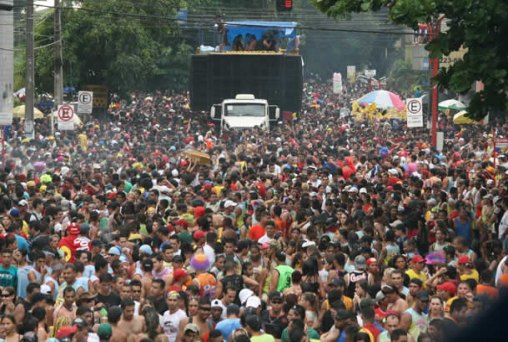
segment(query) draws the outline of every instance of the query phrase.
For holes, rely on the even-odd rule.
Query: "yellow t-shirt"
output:
[[[30,236],[29,227],[28,223],[24,220],[22,220],[22,232],[28,236],[28,237]]]
[[[185,214],[180,215],[180,219],[183,219],[188,222],[189,226],[191,226],[192,227],[194,223],[194,216],[192,214],[188,213],[183,213]]]
[[[243,174],[247,169],[247,162],[243,161],[240,161],[239,164],[241,173]]]
[[[425,282],[427,281],[427,276],[425,273],[421,272],[418,274],[412,269],[410,269],[406,271],[406,274],[409,276],[410,280],[416,278],[422,281],[423,285],[422,289],[423,288],[426,288]]]
[[[433,217],[433,213],[429,210],[425,212],[424,218],[425,222],[429,222]]]
[[[78,137],[79,143],[81,147],[83,152],[87,152],[87,146],[88,140],[86,134],[82,133],[78,135]]]
[[[353,300],[350,298],[344,295],[342,297],[342,301],[346,309],[346,310],[351,311],[353,310]]]
[[[445,313],[449,313],[450,311],[451,304],[459,297],[457,296],[455,296],[447,300],[444,310]]]
[[[216,185],[218,186],[215,186],[211,189],[217,194],[215,195],[220,196],[221,192],[224,188],[224,186],[222,186]]]
[[[351,311],[353,310],[353,300],[350,298],[344,295],[343,295],[341,299],[341,300],[344,305],[346,310]],[[326,308],[328,309],[332,308],[328,299],[326,299],[325,304]]]
[[[455,300],[459,298],[458,296],[454,296],[448,300],[447,301],[445,305],[444,311],[445,313],[449,313],[450,312],[450,308],[452,304]],[[473,303],[468,301],[467,304],[469,309],[473,309]]]
[[[143,163],[139,162],[136,162],[132,164],[132,167],[138,170],[139,172],[139,170],[143,170],[144,168],[144,167]]]
[[[460,276],[460,280],[463,281],[464,281],[468,279],[474,279],[478,284],[479,282],[479,274],[477,270],[476,269],[472,269],[472,273],[468,274],[461,274]]]

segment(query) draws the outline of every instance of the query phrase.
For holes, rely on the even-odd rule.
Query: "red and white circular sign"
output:
[[[71,105],[65,104],[64,103],[58,110],[58,119],[61,121],[66,122],[71,121],[74,115],[74,109]]]

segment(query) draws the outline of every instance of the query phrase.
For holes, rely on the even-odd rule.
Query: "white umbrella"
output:
[[[77,114],[74,114],[71,120],[70,121],[75,124],[74,125],[79,127],[83,125],[82,121],[81,120]],[[58,113],[57,111],[53,111],[52,114],[55,118],[55,122],[57,122],[58,118]]]
[[[438,108],[441,110],[447,110],[451,109],[456,110],[462,110],[466,109],[467,106],[461,102],[457,100],[453,99],[449,99],[441,102],[438,104]]]
[[[15,96],[19,98],[24,98],[26,95],[26,88],[22,88],[20,89],[14,93],[14,97]]]

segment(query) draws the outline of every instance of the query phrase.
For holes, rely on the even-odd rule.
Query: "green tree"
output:
[[[415,29],[419,23],[433,23],[439,18],[445,18],[447,30],[441,33],[438,38],[429,43],[426,48],[430,51],[432,57],[440,57],[463,47],[468,49],[462,61],[456,62],[449,70],[441,69],[437,80],[441,86],[462,94],[467,93],[475,81],[482,81],[485,85],[484,90],[474,94],[469,107],[470,114],[477,118],[484,117],[490,110],[506,110],[508,85],[508,24],[508,2],[495,0],[341,0],[310,0],[318,9],[330,16],[335,17],[347,16],[351,13],[377,11],[385,8],[389,9],[390,18],[394,23],[406,25]]]
[[[79,1],[79,8],[75,8],[70,1],[63,1],[62,19],[63,56],[65,84],[81,85],[88,84],[103,84],[116,91],[124,92],[142,89],[187,89],[187,74],[190,54],[194,51],[194,42],[190,42],[182,36],[180,28],[176,20],[177,11],[193,4],[207,4],[209,0],[194,0],[190,1],[178,0],[104,0],[100,1]],[[36,87],[51,92],[53,88],[53,49],[49,47],[36,49]],[[36,20],[35,39],[53,36],[53,9],[49,8]],[[22,75],[24,70],[17,70]]]
[[[393,64],[390,71],[388,79],[388,89],[395,89],[403,95],[409,97],[413,97],[417,87],[424,89],[423,85],[424,81],[428,78],[428,73],[423,71],[416,71],[412,69],[412,64],[402,59],[397,59]]]

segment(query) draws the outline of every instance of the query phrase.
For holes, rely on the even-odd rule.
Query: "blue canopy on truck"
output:
[[[275,38],[279,39],[286,38],[293,39],[297,36],[296,32],[297,24],[296,22],[278,22],[256,21],[229,21],[224,23],[227,30],[227,41],[232,42],[237,35],[242,35],[244,39],[248,33],[255,36],[257,40],[261,39],[266,31],[270,31],[275,34]]]

